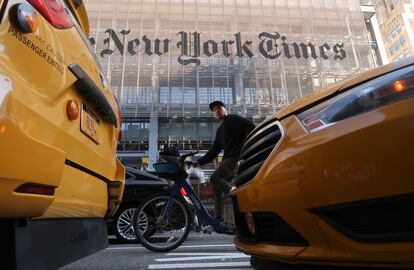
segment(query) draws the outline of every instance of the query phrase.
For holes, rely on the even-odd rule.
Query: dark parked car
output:
[[[136,238],[132,224],[132,220],[134,212],[139,203],[147,197],[153,194],[161,192],[169,188],[167,180],[158,177],[150,173],[129,167],[125,167],[125,186],[123,198],[120,206],[111,220],[108,220],[108,232],[115,235],[119,241],[126,243],[136,242]]]

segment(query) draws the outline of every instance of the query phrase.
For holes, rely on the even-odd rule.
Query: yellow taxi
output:
[[[1,269],[10,269],[14,267],[21,269],[52,269],[107,246],[105,217],[114,213],[122,197],[124,185],[124,168],[116,157],[116,146],[120,132],[121,118],[117,103],[104,77],[87,38],[89,31],[88,18],[82,0],[0,0],[0,223],[2,236],[9,235],[2,244],[6,247],[16,246],[17,252],[8,260],[0,262]],[[46,265],[42,256],[47,256],[48,260]]]
[[[231,194],[232,200],[225,207],[225,219],[228,224],[235,224],[237,233],[234,241],[239,250],[252,255],[251,262],[256,269],[273,269],[277,266],[289,267],[301,265],[400,268],[414,268],[414,58],[407,58],[400,61],[357,75],[314,92],[294,102],[260,125],[249,135],[243,146],[233,184],[237,187]]]

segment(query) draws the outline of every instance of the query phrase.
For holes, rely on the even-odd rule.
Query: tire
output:
[[[136,209],[137,208],[132,205],[128,206],[125,206],[118,210],[114,217],[114,222],[113,220],[114,228],[114,233],[116,237],[120,242],[125,243],[133,243],[137,242],[137,238],[136,238],[132,224],[133,215]]]
[[[134,214],[136,210],[136,206],[132,205],[128,205],[123,207],[119,209],[114,217],[114,222],[113,220],[114,228],[114,233],[116,237],[120,242],[125,243],[135,243],[139,242],[135,234],[134,228],[132,224]],[[141,229],[146,229],[145,226],[141,225]],[[140,218],[145,220],[145,217]]]
[[[162,214],[164,208],[169,198],[169,194],[154,194],[141,202],[134,214],[133,223],[136,232],[138,230],[137,237],[138,239],[143,246],[152,251],[161,252],[171,251],[181,245],[186,239],[191,229],[192,220],[188,204],[179,198],[174,198],[170,211],[169,216],[165,224],[161,224],[159,220]],[[139,218],[139,216],[143,217],[145,215],[147,219],[147,229],[145,230],[140,229],[140,224],[144,224]]]

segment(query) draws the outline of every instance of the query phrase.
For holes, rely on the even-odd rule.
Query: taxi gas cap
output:
[[[39,23],[38,15],[37,13],[32,6],[26,3],[20,3],[12,6],[10,10],[9,17],[12,22],[14,25],[20,32],[25,33],[32,33],[36,31],[38,27]]]

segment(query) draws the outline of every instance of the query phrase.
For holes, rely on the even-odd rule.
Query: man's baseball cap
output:
[[[214,101],[209,104],[209,107],[212,112],[214,108],[214,107],[219,106],[221,106],[226,107],[224,103],[221,101],[217,101],[219,100],[215,101]]]

